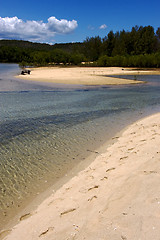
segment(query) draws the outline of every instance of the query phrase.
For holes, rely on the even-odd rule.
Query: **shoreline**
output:
[[[95,86],[104,85],[114,85],[135,84],[141,84],[146,82],[136,80],[132,80],[119,78],[110,77],[110,75],[129,75],[156,74],[160,74],[160,70],[155,71],[151,70],[140,70],[131,68],[109,67],[55,67],[41,67],[37,68],[32,68],[30,76],[29,74],[16,76],[16,78],[17,78],[29,81],[36,81],[46,83],[68,84],[79,85]]]
[[[132,196],[137,198],[138,185],[140,180],[146,179],[149,181],[150,177],[158,175],[157,169],[146,170],[155,167],[158,161],[155,157],[158,153],[158,145],[154,141],[158,142],[160,132],[160,112],[139,120],[125,128],[122,132],[122,136],[116,138],[116,142],[107,148],[105,153],[101,154],[85,169],[80,172],[38,206],[37,210],[32,213],[22,217],[21,221],[13,229],[5,239],[27,239],[40,239],[41,236],[44,239],[72,239],[81,239],[84,232],[86,239],[93,239],[95,233],[114,239],[114,234],[120,234],[120,227],[116,226],[122,222],[114,223],[111,215],[118,214],[121,209],[122,205],[125,206],[125,211],[131,211],[126,208],[132,203],[126,201]],[[129,220],[134,221],[135,219],[139,220],[136,210],[139,209],[133,197],[132,202],[135,202],[135,212],[136,218],[129,214]],[[134,226],[132,226],[133,230],[131,236],[129,231],[122,234],[133,239]],[[128,219],[128,213],[124,212],[125,214],[121,213],[120,218],[123,221],[122,217]],[[106,221],[104,208],[109,209],[109,218],[107,214],[107,223]],[[119,196],[121,196],[116,206],[114,203]],[[127,189],[127,196],[125,198],[124,189]],[[102,226],[107,227],[105,234]],[[113,231],[112,226],[115,224],[116,230]],[[150,193],[145,191],[143,192],[145,196]],[[134,185],[133,191],[128,187]],[[92,236],[93,230],[93,225],[95,226],[95,231]],[[142,166],[146,166],[145,170],[141,170]],[[136,200],[141,200],[143,194],[139,194],[141,198]],[[128,231],[124,227],[122,232]],[[154,142],[153,146],[151,148],[151,142]],[[152,189],[152,195],[156,194]],[[126,180],[128,185],[126,187],[125,182]],[[143,200],[148,202],[148,198]],[[143,211],[142,215],[147,215]],[[115,215],[116,219],[120,215]],[[154,188],[158,187],[158,183]],[[123,222],[124,225],[128,223]]]

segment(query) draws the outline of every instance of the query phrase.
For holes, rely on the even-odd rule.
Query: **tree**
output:
[[[156,47],[157,51],[159,51],[160,53],[160,27],[159,27],[156,32],[156,40],[157,38]]]
[[[84,54],[89,61],[94,61],[98,60],[98,59],[101,54],[101,50],[102,42],[100,37],[98,36],[95,37],[87,38],[86,39],[83,43],[84,45]]]
[[[119,33],[118,31],[115,36],[116,36],[115,41],[115,46],[112,53],[113,56],[122,55],[122,56],[127,54],[127,32],[126,34],[125,30],[124,30]]]
[[[73,54],[72,54],[70,58],[69,62],[75,65],[77,65],[86,60],[83,54],[77,53]]]
[[[107,36],[108,37],[103,38],[103,45],[102,43],[103,54],[108,56],[112,56],[112,53],[115,46],[115,36],[113,32],[114,31],[110,31]]]
[[[154,32],[154,28],[150,26],[144,27],[140,26],[138,30],[136,35],[135,46],[135,52],[137,55],[140,54],[150,54],[154,52],[155,52],[156,38]]]

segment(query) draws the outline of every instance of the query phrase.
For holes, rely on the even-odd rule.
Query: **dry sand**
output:
[[[13,228],[5,239],[10,240],[71,240],[76,239],[80,240],[84,239],[89,240],[143,240],[160,240],[160,170],[160,112],[136,122],[128,127],[117,140],[117,141],[106,149],[105,153],[101,154],[85,169],[45,200],[34,212],[30,213],[26,212],[26,216],[22,216],[18,224]]]
[[[107,76],[107,75],[130,74],[147,74],[152,73],[151,71],[135,70],[129,69],[127,68],[123,69],[119,67],[44,67],[40,68],[33,68],[30,75],[19,75],[18,78],[23,79],[35,81],[45,82],[56,83],[68,84],[89,85],[114,85],[127,84],[131,84],[144,83],[141,81],[123,79],[120,79]],[[158,75],[158,70],[157,73]]]

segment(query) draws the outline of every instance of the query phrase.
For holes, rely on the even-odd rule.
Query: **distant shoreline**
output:
[[[109,67],[38,67],[40,68],[35,68],[31,69],[31,74],[22,75],[16,76],[17,78],[30,81],[34,81],[50,83],[70,84],[81,85],[89,85],[93,86],[96,85],[116,85],[133,84],[137,84],[144,83],[143,81],[131,80],[119,78],[110,77],[110,75],[143,75],[141,74],[148,75],[155,75],[155,74],[159,75],[160,73],[160,69],[143,69],[131,68]]]

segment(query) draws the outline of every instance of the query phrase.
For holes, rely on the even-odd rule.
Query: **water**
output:
[[[67,174],[74,167],[80,162],[84,162],[89,155],[97,149],[116,133],[127,125],[140,117],[159,110],[160,102],[160,76],[137,76],[144,80],[148,80],[149,84],[144,84],[128,86],[118,86],[102,87],[92,88],[94,87],[72,86],[67,88],[62,85],[51,84],[45,85],[38,83],[32,83],[19,80],[12,76],[21,71],[16,64],[0,64],[0,228],[3,228],[5,224],[34,198],[58,180]]]

